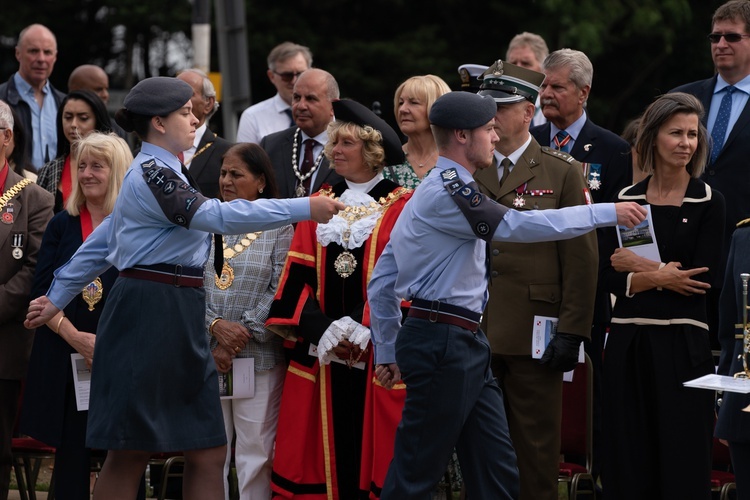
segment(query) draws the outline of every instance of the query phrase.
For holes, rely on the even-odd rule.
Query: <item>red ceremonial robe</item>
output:
[[[346,250],[338,244],[320,245],[316,235],[317,224],[311,221],[298,223],[279,285],[266,325],[287,339],[290,350],[290,360],[281,401],[272,478],[273,496],[311,500],[343,500],[377,498],[393,452],[393,442],[405,396],[404,384],[388,392],[378,385],[373,372],[372,348],[368,347],[354,367],[335,362],[321,367],[314,348],[331,322],[346,315],[369,327],[369,310],[366,298],[366,288],[376,262],[389,240],[391,231],[411,192],[388,180],[381,180],[368,194],[383,206],[383,212],[370,236],[361,247],[348,250],[358,262],[353,274],[343,278],[336,270],[335,260]],[[340,196],[348,186],[343,182],[318,194]]]

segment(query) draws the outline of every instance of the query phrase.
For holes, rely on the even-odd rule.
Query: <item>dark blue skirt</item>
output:
[[[205,291],[201,288],[180,287],[148,281],[120,277],[113,286],[99,324],[94,354],[86,446],[97,449],[142,450],[156,452],[180,451],[213,447],[227,444],[218,389],[217,373],[205,331]]]

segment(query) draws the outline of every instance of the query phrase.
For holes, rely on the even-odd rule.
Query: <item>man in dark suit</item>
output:
[[[593,66],[584,52],[568,49],[560,49],[549,54],[544,60],[543,68],[546,78],[541,87],[541,106],[548,123],[531,129],[531,133],[541,146],[548,146],[568,152],[581,163],[584,176],[594,202],[614,202],[618,192],[632,183],[632,162],[629,144],[617,135],[593,123],[585,109],[593,81]],[[591,339],[585,346],[594,366],[594,472],[598,472],[599,431],[601,362],[606,331],[611,315],[611,305],[608,293],[598,289],[596,294]]]
[[[34,334],[23,326],[40,245],[45,228],[52,215],[53,197],[37,185],[13,172],[7,161],[7,155],[13,136],[13,118],[9,106],[0,100],[0,498],[7,499],[11,466],[11,441],[21,390],[21,380],[25,378]]]
[[[736,224],[750,215],[750,172],[747,168],[747,161],[750,154],[750,108],[747,104],[750,93],[750,3],[743,0],[732,0],[719,7],[715,12],[712,20],[711,53],[717,73],[711,78],[686,84],[675,88],[671,92],[685,92],[696,96],[703,104],[706,112],[702,120],[712,138],[712,153],[702,179],[713,188],[721,192],[726,199],[725,253],[729,251],[729,243]],[[730,93],[728,122],[720,138],[716,126],[722,101]]]
[[[324,70],[314,68],[306,71],[300,75],[294,87],[292,102],[292,113],[297,126],[265,136],[259,144],[268,153],[273,165],[281,198],[305,196],[318,191],[324,183],[333,185],[344,179],[329,167],[329,163],[322,152],[328,140],[326,129],[334,117],[331,101],[339,99],[339,87],[333,76]]]
[[[482,325],[492,347],[492,369],[503,391],[510,433],[517,456],[521,488],[520,499],[554,500],[558,499],[558,481],[561,432],[563,372],[572,370],[577,363],[581,342],[590,336],[593,311],[598,257],[595,232],[568,240],[542,243],[519,243],[497,242],[492,243],[489,297]],[[499,61],[486,71],[479,94],[492,96],[497,104],[495,127],[499,140],[495,146],[495,167],[476,171],[475,178],[482,192],[502,205],[519,210],[555,209],[589,203],[580,164],[569,155],[547,147],[542,147],[529,135],[529,127],[535,113],[535,103],[545,74]],[[535,323],[539,317],[557,317],[557,333],[541,357],[532,354]]]
[[[672,92],[684,92],[697,96],[706,110],[702,120],[712,138],[712,152],[702,178],[710,186],[723,194],[726,202],[726,214],[724,250],[725,261],[729,255],[733,234],[737,234],[733,243],[736,247],[732,258],[726,267],[729,290],[715,287],[707,293],[707,313],[713,348],[722,347],[719,373],[732,375],[740,368],[734,350],[737,345],[741,351],[740,342],[734,339],[734,325],[741,316],[739,302],[739,272],[749,272],[750,268],[738,270],[747,261],[747,223],[744,219],[750,215],[750,172],[747,166],[750,150],[750,4],[745,0],[731,0],[717,8],[712,18],[711,43],[711,56],[717,72],[713,77],[676,87]],[[741,409],[749,401],[740,394],[726,394],[719,415],[716,436],[729,440],[733,464],[736,470],[738,498],[746,498],[750,489],[747,473],[750,469],[750,421]],[[723,106],[728,113],[723,125],[720,117]],[[724,317],[719,321],[719,303]],[[734,231],[740,221],[741,229]]]
[[[216,101],[216,92],[211,81],[203,71],[193,68],[181,72],[177,77],[190,85],[193,89],[191,100],[193,107],[193,113],[199,122],[196,128],[195,141],[191,148],[183,152],[183,162],[188,169],[203,195],[214,198],[219,198],[219,176],[223,154],[231,147],[232,143],[215,135],[208,127],[208,122],[218,109],[220,104]]]

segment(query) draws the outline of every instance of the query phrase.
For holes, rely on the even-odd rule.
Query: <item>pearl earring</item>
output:
[[[264,189],[263,187],[260,187],[258,191],[259,191],[260,194],[262,194]]]

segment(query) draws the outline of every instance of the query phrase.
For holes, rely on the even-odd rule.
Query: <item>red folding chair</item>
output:
[[[596,495],[596,487],[592,472],[593,428],[593,373],[592,362],[586,353],[584,363],[579,363],[574,370],[573,382],[563,382],[563,401],[561,431],[561,460],[559,470],[558,482],[566,482],[568,489],[568,499],[575,500],[581,497],[595,499]]]

